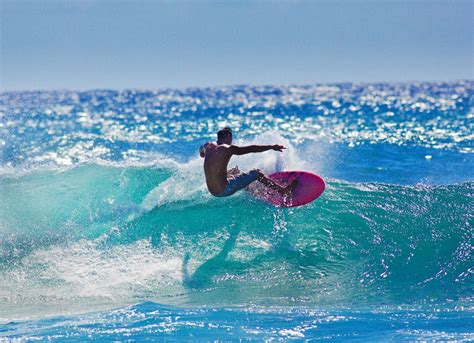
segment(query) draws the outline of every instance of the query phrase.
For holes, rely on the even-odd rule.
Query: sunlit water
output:
[[[474,340],[473,295],[474,142],[473,81],[460,81],[449,83],[385,84],[344,84],[278,87],[274,86],[146,91],[114,91],[110,90],[38,92],[13,92],[0,94],[1,193],[0,214],[0,338],[82,340],[94,338],[107,340],[171,338],[181,340],[200,339],[320,339],[373,341],[388,340]],[[317,173],[327,180],[327,191],[314,203],[294,209],[279,209],[259,201],[243,191],[229,198],[214,198],[207,192],[197,148],[205,141],[214,140],[217,129],[232,126],[237,144],[282,143],[288,148],[284,153],[270,152],[233,158],[231,163],[243,170],[257,167],[269,172],[280,170],[307,170]]]

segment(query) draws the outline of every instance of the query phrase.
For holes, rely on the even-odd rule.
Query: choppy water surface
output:
[[[436,340],[473,340],[473,286],[474,144],[473,81],[460,81],[449,83],[386,84],[343,84],[279,87],[275,86],[146,91],[115,91],[109,90],[0,93],[1,166],[0,203],[0,338],[49,339],[137,339],[167,337],[181,339],[275,339]],[[259,167],[268,172],[279,170],[306,170],[318,173],[329,182],[324,196],[307,206],[289,210],[275,208],[250,197],[246,192],[222,200],[207,194],[197,147],[214,136],[217,129],[226,125],[233,127],[237,144],[281,143],[289,147],[282,155],[275,152],[233,158],[231,163],[243,169]]]

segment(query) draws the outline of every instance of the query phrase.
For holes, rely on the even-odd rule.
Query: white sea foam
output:
[[[181,293],[182,281],[181,267],[182,263],[182,254],[174,248],[170,249],[153,247],[148,240],[140,240],[128,245],[109,246],[105,249],[100,246],[105,236],[92,241],[82,240],[64,245],[56,245],[35,251],[23,259],[21,265],[9,271],[4,271],[0,280],[0,309],[0,318],[7,316],[9,320],[21,315],[24,306],[38,306],[37,311],[45,313],[72,313],[74,309],[87,307],[87,312],[106,304],[123,304],[133,302],[133,299],[165,299],[169,296]],[[31,315],[33,311],[26,311]]]
[[[175,167],[171,176],[166,180],[161,183],[146,196],[141,205],[144,210],[148,211],[157,206],[161,206],[167,203],[175,202],[181,200],[185,200],[191,198],[196,199],[198,194],[202,195],[202,200],[208,199],[209,197],[206,187],[202,166],[203,161],[198,157],[181,164],[174,162]]]

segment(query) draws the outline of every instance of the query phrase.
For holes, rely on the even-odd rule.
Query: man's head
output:
[[[229,144],[229,146],[232,142],[232,130],[228,127],[226,127],[218,131],[217,136],[217,143],[220,144]]]

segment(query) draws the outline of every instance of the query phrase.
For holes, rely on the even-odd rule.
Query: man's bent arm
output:
[[[232,154],[237,155],[242,155],[250,153],[257,153],[266,151],[271,150],[281,151],[284,147],[280,145],[253,145],[241,147],[233,145],[230,146],[231,152]]]
[[[206,144],[201,145],[199,149],[199,153],[202,158],[206,157],[205,156],[205,153],[207,146],[209,143],[204,143]]]

